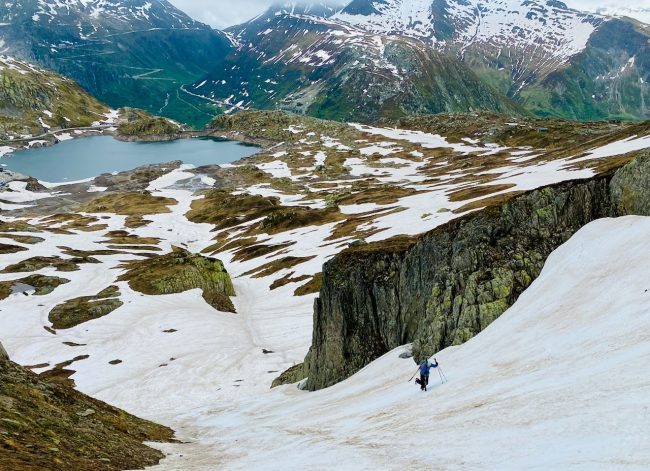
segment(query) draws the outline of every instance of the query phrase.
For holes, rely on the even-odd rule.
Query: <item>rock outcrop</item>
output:
[[[193,289],[201,289],[206,302],[218,310],[228,312],[236,312],[230,297],[236,295],[230,277],[222,262],[216,259],[191,253],[184,249],[174,247],[172,252],[166,254],[129,262],[124,266],[128,271],[118,279],[122,281],[128,281],[129,285],[133,290],[149,295],[159,295],[179,293]]]
[[[325,388],[348,377],[381,355],[402,344],[413,342],[413,353],[416,361],[448,346],[463,343],[484,329],[514,303],[522,292],[538,277],[548,256],[582,227],[595,219],[628,214],[650,215],[650,187],[648,183],[650,156],[640,158],[617,171],[588,180],[565,182],[516,196],[501,204],[451,222],[416,239],[397,239],[349,248],[324,265],[322,291],[315,302],[313,341],[302,372],[302,377],[308,376],[307,389],[314,390]]]
[[[182,134],[183,128],[178,124],[169,119],[152,115],[141,110],[130,108],[124,108],[122,111],[122,122],[119,124],[115,138],[119,140],[132,142],[141,141],[170,141],[179,139]]]
[[[86,296],[67,300],[63,303],[54,307],[50,312],[48,317],[53,329],[68,329],[89,321],[106,316],[123,305],[123,303],[119,298],[121,294],[117,286],[110,286],[93,296]]]
[[[89,397],[63,384],[54,384],[11,362],[0,343],[0,470],[45,470],[114,471],[125,469],[140,469],[157,464],[164,456],[161,452],[148,447],[143,442],[167,442],[173,439],[173,430],[137,418],[125,412]]]

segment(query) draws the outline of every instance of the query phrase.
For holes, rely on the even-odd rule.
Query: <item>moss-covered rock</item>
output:
[[[9,244],[0,243],[0,254],[11,254],[29,250],[27,248],[20,246]]]
[[[4,238],[8,238],[20,243],[33,245],[44,242],[44,238],[33,236],[28,236],[24,235],[7,233],[2,233],[4,234],[0,234],[0,237]]]
[[[173,432],[169,429],[137,418],[102,402],[86,396],[63,384],[53,384],[9,361],[4,348],[0,346],[0,470],[48,470],[115,471],[125,469],[138,469],[156,464],[164,457],[163,453],[143,445],[145,441],[160,442],[173,440]]]
[[[231,279],[222,262],[216,259],[194,254],[184,249],[174,247],[172,252],[162,255],[153,256],[147,259],[128,262],[123,266],[128,271],[120,277],[119,281],[127,281],[132,289],[141,293],[149,295],[163,295],[183,292],[194,289],[201,289],[206,302],[219,311],[236,312],[230,297],[236,295]]]
[[[116,137],[121,140],[126,140],[130,141],[135,140],[154,140],[158,141],[163,140],[174,140],[181,137],[182,127],[176,123],[166,118],[154,116],[141,110],[129,108],[122,109],[122,121],[118,127],[117,133]]]
[[[35,290],[34,294],[40,296],[49,294],[54,291],[57,287],[63,284],[69,283],[69,280],[63,278],[41,275],[31,275],[31,276],[16,280],[0,282],[0,300],[4,299],[11,294],[14,286],[19,285],[25,285],[34,288]]]
[[[612,180],[611,185],[612,198],[617,210],[621,214],[630,214],[643,215],[650,214],[650,153],[646,153],[645,155],[634,160],[618,171]]]
[[[63,258],[56,256],[47,257],[41,256],[36,256],[8,266],[3,269],[1,273],[33,272],[48,267],[54,267],[57,271],[66,272],[79,271],[79,264],[90,263],[101,263],[100,261],[92,257],[83,257]]]
[[[282,385],[293,384],[305,379],[308,373],[304,363],[300,363],[290,368],[285,371],[272,382],[271,389]]]
[[[71,299],[57,306],[50,311],[49,315],[49,319],[54,329],[66,329],[74,327],[88,321],[106,316],[124,304],[119,298],[121,294],[119,290],[116,286],[111,286],[94,296],[87,296]]]
[[[95,213],[112,213],[122,215],[137,217],[141,217],[146,215],[168,213],[170,212],[169,206],[177,204],[176,200],[169,198],[153,196],[150,192],[146,191],[140,192],[131,192],[115,193],[101,196],[92,200],[80,208],[80,212]]]

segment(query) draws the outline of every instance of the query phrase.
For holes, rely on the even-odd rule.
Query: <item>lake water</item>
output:
[[[4,168],[37,178],[42,181],[54,183],[83,180],[105,173],[120,172],[148,164],[162,163],[178,160],[197,166],[229,163],[257,153],[258,148],[231,141],[225,141],[208,138],[185,139],[169,142],[122,142],[114,139],[110,136],[94,136],[65,141],[50,147],[25,150],[4,156],[0,160]]]

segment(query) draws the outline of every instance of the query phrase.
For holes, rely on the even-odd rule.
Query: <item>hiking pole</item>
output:
[[[443,379],[443,377],[440,369],[438,368],[440,367],[437,368],[438,370],[441,381],[441,384],[443,384],[446,382]]]
[[[419,370],[419,367],[414,374],[408,381],[409,382],[411,382],[413,379],[417,374]]]
[[[447,381],[448,383],[448,380],[446,376],[442,370],[441,367],[438,367],[439,371],[441,375],[441,377],[443,377],[446,383]]]

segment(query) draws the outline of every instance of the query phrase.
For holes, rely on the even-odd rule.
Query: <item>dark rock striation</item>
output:
[[[415,239],[397,239],[350,248],[324,265],[322,290],[315,304],[312,346],[303,367],[302,377],[309,377],[307,388],[313,390],[327,387],[348,377],[369,363],[397,346],[412,342],[414,358],[418,361],[447,346],[461,344],[480,332],[507,310],[539,275],[548,256],[582,227],[599,218],[633,214],[650,215],[650,157],[646,156],[633,161],[621,169],[586,180],[565,182],[515,196],[501,204],[451,222]]]

